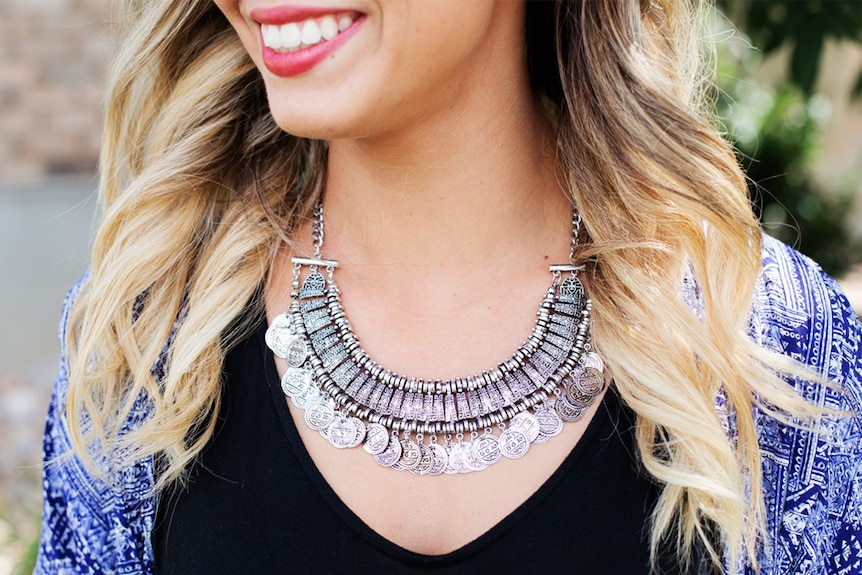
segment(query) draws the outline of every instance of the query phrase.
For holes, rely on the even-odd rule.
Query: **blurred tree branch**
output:
[[[729,40],[719,44],[718,79],[716,102],[719,113],[749,178],[752,203],[767,232],[796,247],[816,260],[832,275],[840,275],[862,259],[862,248],[852,232],[850,218],[862,179],[862,171],[856,169],[836,179],[836,189],[824,189],[812,179],[812,166],[817,158],[822,133],[832,107],[827,97],[813,93],[821,66],[842,66],[847,64],[823,61],[824,45],[828,40],[850,41],[862,45],[862,0],[717,0],[717,6],[730,22],[717,20],[716,34]],[[763,86],[756,80],[764,57],[786,47],[791,51],[785,80],[774,85]],[[857,76],[850,97],[862,96],[862,70],[847,70]],[[742,41],[729,28],[736,28],[748,41]]]
[[[792,46],[788,78],[807,95],[811,96],[815,85],[825,43],[827,39],[844,40],[862,43],[862,0],[718,0],[717,5],[736,26],[748,35],[754,45],[767,55],[786,45]],[[862,96],[862,70],[857,70],[853,97]]]

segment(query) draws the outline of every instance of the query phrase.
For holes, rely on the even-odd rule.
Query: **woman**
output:
[[[696,9],[688,2],[365,1],[349,3],[250,0],[131,2],[132,29],[116,64],[109,93],[101,185],[104,213],[88,276],[70,294],[60,332],[67,346],[46,430],[45,511],[38,571],[113,572],[524,572],[530,569],[591,573],[697,572],[852,573],[860,567],[860,325],[834,284],[804,257],[760,235],[734,155],[697,106]]]

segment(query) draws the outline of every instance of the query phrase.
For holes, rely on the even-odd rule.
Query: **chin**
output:
[[[277,125],[286,132],[294,136],[313,139],[327,140],[360,137],[366,134],[359,128],[361,124],[355,116],[347,111],[340,110],[333,106],[317,105],[310,109],[270,100],[270,111]]]

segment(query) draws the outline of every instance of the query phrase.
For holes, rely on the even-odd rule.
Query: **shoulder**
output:
[[[59,327],[61,346],[60,363],[48,412],[43,443],[43,508],[40,544],[35,573],[104,573],[131,568],[130,572],[144,572],[150,555],[148,535],[154,511],[154,501],[150,494],[152,483],[152,461],[147,461],[107,476],[107,482],[93,476],[72,452],[71,441],[66,423],[65,406],[69,390],[69,369],[65,344],[72,306],[86,285],[89,275],[88,271],[69,291],[64,304]]]
[[[752,336],[765,347],[799,361],[832,383],[832,388],[798,378],[788,379],[788,383],[811,402],[840,415],[825,415],[808,430],[784,425],[758,411],[755,415],[762,453],[765,497],[772,545],[767,573],[796,572],[797,567],[807,572],[821,574],[858,573],[862,568],[862,388],[862,324],[835,281],[810,259],[772,238],[764,237],[762,274],[755,291],[751,328]]]
[[[862,350],[862,325],[846,297],[833,279],[829,276],[812,260],[773,238],[764,235],[762,255],[762,275],[755,289],[751,327],[753,336],[766,347],[780,352],[806,364],[830,379],[841,381],[854,374],[858,377],[860,354]]]

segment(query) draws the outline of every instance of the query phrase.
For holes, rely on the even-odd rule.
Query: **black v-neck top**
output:
[[[227,355],[224,368],[224,398],[215,435],[192,470],[187,488],[171,490],[160,498],[153,538],[156,573],[192,575],[197,574],[283,573],[296,574],[498,574],[545,573],[634,575],[649,573],[648,518],[656,499],[656,488],[638,469],[635,457],[632,416],[611,389],[578,444],[554,474],[530,498],[482,536],[451,553],[433,557],[408,551],[375,533],[339,499],[316,468],[302,442],[286,404],[273,359],[264,342],[265,322],[261,320],[258,328]],[[663,565],[662,573],[680,573],[679,567]]]

